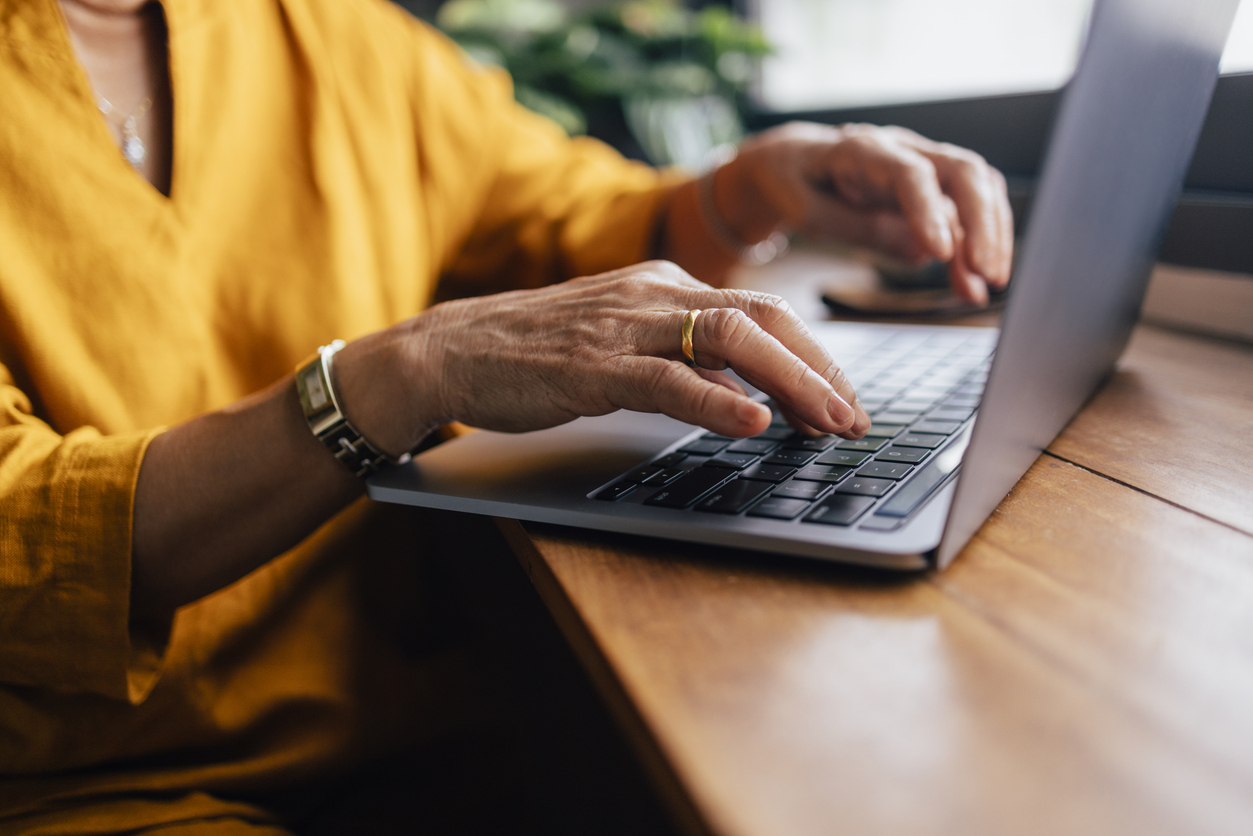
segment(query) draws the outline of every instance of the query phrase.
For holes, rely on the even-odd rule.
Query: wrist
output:
[[[357,339],[344,347],[335,357],[334,378],[342,409],[349,422],[377,449],[395,459],[415,449],[425,436],[439,425],[438,411],[431,409],[434,399],[424,386],[415,386],[413,370],[407,362],[403,342],[388,330]]]
[[[747,145],[745,151],[713,171],[710,175],[712,209],[717,211],[718,217],[735,236],[747,245],[753,245],[766,240],[782,226],[785,219],[783,214],[773,206],[758,183],[758,161]]]

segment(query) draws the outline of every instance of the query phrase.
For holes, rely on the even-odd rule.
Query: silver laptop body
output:
[[[1079,67],[1065,94],[1054,128],[998,339],[995,330],[818,322],[811,325],[855,380],[880,372],[883,347],[917,345],[937,356],[948,350],[975,354],[996,342],[994,359],[976,366],[964,380],[986,380],[976,417],[961,422],[946,435],[914,434],[934,445],[927,457],[847,524],[833,525],[814,520],[820,500],[791,520],[753,516],[755,505],[731,513],[705,513],[735,477],[701,497],[696,507],[676,508],[651,505],[667,488],[619,485],[633,472],[677,450],[698,449],[705,432],[660,415],[621,412],[522,435],[476,432],[431,449],[407,464],[373,476],[367,491],[375,500],[901,569],[945,567],[1041,453],[1108,375],[1131,334],[1159,243],[1200,131],[1238,0],[1098,0]],[[709,459],[689,454],[679,469],[700,466]]]

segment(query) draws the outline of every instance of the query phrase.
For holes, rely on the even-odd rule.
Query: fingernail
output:
[[[941,251],[938,255],[942,258],[951,258],[953,251],[953,239],[946,219],[940,216],[935,216],[933,219],[934,231],[936,240],[939,244]]]
[[[843,399],[836,392],[832,391],[828,403],[827,410],[830,416],[839,424],[843,424],[854,418],[855,413],[852,407]]]
[[[986,280],[979,276],[971,274],[971,286],[976,304],[982,307],[986,307],[989,301],[988,284]]]
[[[736,417],[741,421],[745,423],[752,423],[760,416],[761,410],[765,409],[764,406],[750,399],[744,398],[739,401],[736,408]]]

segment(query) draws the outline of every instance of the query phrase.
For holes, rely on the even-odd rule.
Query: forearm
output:
[[[176,608],[230,584],[295,545],[363,492],[363,484],[309,431],[291,374],[266,389],[230,406],[171,428],[151,441],[140,469],[133,505],[131,619],[163,625]],[[414,448],[429,431],[446,420],[435,392],[442,374],[427,344],[416,338],[423,316],[351,342],[333,360],[334,387],[349,422],[383,452],[396,456]]]
[[[134,500],[131,619],[163,623],[176,608],[225,586],[291,547],[362,492],[362,484],[319,443],[305,423],[291,375],[271,387],[232,406],[174,427],[151,441],[141,467]]]
[[[645,264],[543,288],[443,303],[410,320],[352,342],[334,357],[334,384],[348,421],[379,449],[393,456],[413,448],[429,430],[452,419],[496,431],[525,432],[619,409],[664,413],[719,433],[745,437],[763,431],[771,414],[731,381],[708,371],[730,367],[771,396],[802,426],[829,433],[862,434],[870,424],[836,363],[788,308],[772,297],[700,286],[671,264]],[[152,441],[139,472],[133,523],[132,618],[160,625],[178,607],[229,584],[295,544],[362,492],[361,483],[309,433],[291,377],[233,406],[177,426]],[[678,362],[680,323],[691,307],[711,310],[697,322],[693,338],[706,371],[697,374]]]

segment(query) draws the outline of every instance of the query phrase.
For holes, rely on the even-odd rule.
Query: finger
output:
[[[740,291],[716,291],[705,295],[721,299],[747,314],[757,325],[826,381],[842,400],[852,408],[853,422],[846,429],[836,431],[852,433],[854,437],[859,437],[869,428],[870,420],[859,400],[851,382],[820,341],[785,300],[773,295]],[[813,428],[820,426],[807,420]],[[823,427],[824,432],[832,431]]]
[[[838,391],[836,385],[759,324],[746,311],[739,308],[724,307],[703,311],[696,321],[693,340],[698,363],[719,367],[729,365],[747,381],[785,405],[807,424],[823,432],[836,433],[848,431],[856,422],[856,409]],[[812,337],[807,339],[792,339],[791,344],[804,353],[820,356],[813,361],[841,384],[847,384],[847,380]]]
[[[950,285],[959,296],[969,302],[980,307],[986,306],[988,302],[988,286],[983,277],[970,269],[967,260],[967,249],[964,245],[964,229],[956,217],[956,209],[951,210],[954,237],[956,242],[954,258],[950,261],[948,266]]]
[[[874,250],[910,263],[929,259],[929,248],[917,236],[910,222],[897,211],[857,209],[838,199],[820,194],[815,196],[810,215],[811,220],[802,231],[814,237],[835,238],[845,243]]]
[[[1000,172],[994,170],[999,185],[998,190],[997,213],[1000,235],[1000,239],[1002,243],[1000,269],[995,276],[989,277],[994,285],[999,288],[1006,287],[1011,275],[1013,264],[1013,254],[1015,242],[1014,235],[1014,221],[1012,209],[1009,201],[1005,179]]]
[[[776,406],[787,422],[790,427],[799,433],[809,437],[819,437],[831,434],[811,427],[783,405],[776,402]],[[870,425],[868,417],[866,428],[852,429],[836,435],[848,439],[854,439],[861,438]]]
[[[1002,287],[1007,283],[1012,265],[1013,237],[1012,211],[1009,204],[1004,176],[975,152],[945,143],[938,143],[903,129],[888,129],[900,142],[915,149],[933,163],[945,192],[954,200],[967,235],[967,268],[976,272],[995,286]]]
[[[867,182],[876,183],[875,189],[889,191],[920,242],[926,246],[930,256],[944,260],[951,258],[953,245],[945,213],[943,194],[935,167],[923,154],[901,143],[882,142],[869,133],[838,147],[831,158],[831,172],[839,192],[855,205],[862,202],[860,193]]]
[[[709,286],[692,276],[674,262],[659,259],[639,263],[594,275],[570,280],[567,284],[572,285],[581,284],[596,285],[617,280],[631,282],[660,283],[689,288],[701,288]]]
[[[711,382],[725,387],[736,393],[747,397],[747,392],[739,383],[723,372],[701,368],[694,369],[698,375]]]
[[[675,303],[702,311],[696,319],[693,341],[695,360],[705,369],[723,369],[729,365],[751,383],[791,409],[807,423],[823,432],[852,432],[859,437],[871,424],[848,379],[823,346],[783,299],[767,294],[705,287],[689,294],[678,294]],[[682,327],[687,314],[684,310],[655,314],[644,321],[633,347],[634,353],[679,359]]]
[[[955,205],[966,243],[965,251],[967,268],[984,276],[1000,277],[1003,264],[1003,246],[998,208],[997,189],[989,166],[980,158],[968,152],[955,151],[926,155],[935,166],[943,189]]]
[[[816,429],[810,426],[781,404],[776,405],[790,427],[797,432],[810,438],[831,435]]]
[[[771,412],[766,406],[723,384],[710,380],[679,363],[658,357],[625,355],[618,358],[607,375],[611,400],[618,407],[643,412],[661,412],[685,423],[696,424],[717,433],[733,437],[748,437],[763,432],[771,421]]]

